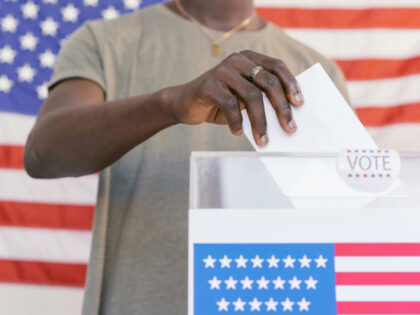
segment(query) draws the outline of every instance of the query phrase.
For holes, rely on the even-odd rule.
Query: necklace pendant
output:
[[[215,56],[220,56],[221,54],[221,49],[219,44],[217,43],[213,43],[212,48],[212,55]]]

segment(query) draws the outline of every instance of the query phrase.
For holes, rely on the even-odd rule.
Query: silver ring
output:
[[[260,71],[264,69],[262,66],[256,66],[256,67],[252,69],[251,73],[248,78],[248,80],[252,83],[253,83],[256,76]]]

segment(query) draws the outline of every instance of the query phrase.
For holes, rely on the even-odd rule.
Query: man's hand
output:
[[[242,135],[242,122],[241,109],[245,108],[248,113],[252,127],[254,139],[258,145],[265,146],[268,142],[266,131],[267,126],[263,103],[263,91],[267,96],[275,109],[280,124],[285,131],[289,133],[295,132],[297,127],[292,115],[290,105],[299,106],[304,102],[300,88],[296,80],[287,67],[282,61],[251,51],[245,51],[232,54],[219,64],[199,77],[188,83],[174,88],[170,103],[170,109],[179,123],[190,124],[199,124],[205,122],[220,124],[228,124],[231,131],[234,135]],[[254,68],[259,65],[265,68],[256,75],[253,83],[249,82],[248,78]]]

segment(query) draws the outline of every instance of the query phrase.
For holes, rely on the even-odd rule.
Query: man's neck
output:
[[[255,9],[253,4],[253,0],[180,0],[182,7],[193,17],[201,23],[211,29],[222,31],[227,31],[238,25],[245,19],[251,15]],[[255,16],[251,23],[244,28],[243,31],[255,31],[264,28],[266,22],[258,16]],[[180,14],[174,2],[170,2],[165,5],[173,11]]]

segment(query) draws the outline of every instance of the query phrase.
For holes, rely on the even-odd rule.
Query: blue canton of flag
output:
[[[0,112],[11,112],[30,115],[34,115],[38,113],[42,100],[48,96],[47,85],[53,70],[61,42],[85,21],[95,19],[112,19],[124,14],[155,3],[164,2],[160,0],[29,0],[0,0]]]
[[[213,315],[218,313],[237,314],[273,313],[308,314],[319,314],[328,315],[337,314],[335,291],[334,244],[194,244],[194,315]]]

